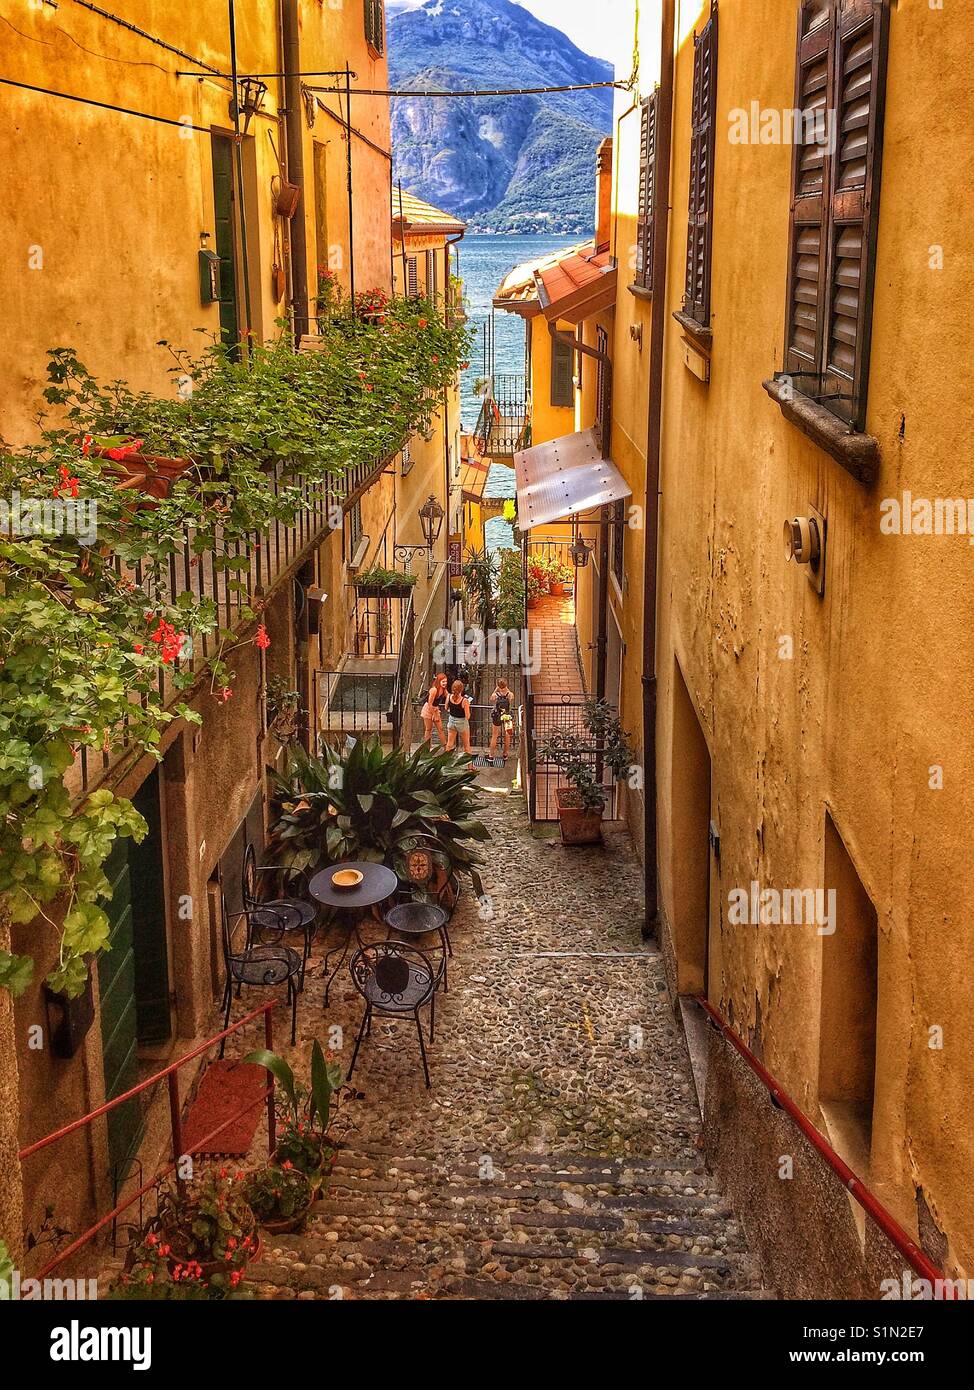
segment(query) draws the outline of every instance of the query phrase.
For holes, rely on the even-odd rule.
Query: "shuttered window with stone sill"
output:
[[[855,430],[865,430],[881,173],[889,17],[888,0],[803,0],[800,6],[795,104],[803,119],[794,150],[784,373],[796,392],[815,401]]]
[[[659,88],[641,104],[640,163],[634,285],[652,293],[653,283],[654,232],[656,205],[658,144]]]
[[[709,327],[711,306],[711,272],[713,241],[713,199],[716,138],[716,104],[718,15],[714,3],[708,22],[694,40],[694,70],[693,75],[687,252],[683,316],[702,328]]]

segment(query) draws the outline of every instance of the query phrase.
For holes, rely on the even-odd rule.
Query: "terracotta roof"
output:
[[[461,486],[464,501],[480,502],[483,498],[488,476],[490,469],[490,461],[481,457],[472,456],[463,459],[462,463]]]
[[[404,230],[407,236],[410,232],[428,235],[440,232],[450,235],[456,235],[465,231],[466,224],[448,213],[439,209],[404,190],[401,195],[402,213],[400,217],[400,202],[398,190],[393,193],[392,205],[394,234],[400,236]]]
[[[615,263],[607,246],[598,247],[592,240],[522,264],[510,272],[496,293],[493,302],[495,307],[530,317],[542,312],[550,318],[580,319],[609,305],[614,301],[616,280]]]
[[[553,266],[540,268],[536,274],[538,285],[538,296],[542,311],[549,320],[564,319],[576,322],[611,305],[615,299],[616,277],[616,263],[608,247],[589,247],[563,254]]]

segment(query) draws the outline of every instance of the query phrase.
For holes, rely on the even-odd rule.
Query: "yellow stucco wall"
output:
[[[710,816],[721,836],[721,866],[711,865],[709,990],[743,1034],[758,1028],[765,1062],[822,1127],[818,1089],[823,940],[811,927],[732,927],[727,922],[727,894],[734,886],[818,887],[824,881],[826,813],[832,817],[878,916],[877,1051],[872,1139],[864,1176],[906,1225],[915,1228],[914,1187],[920,1187],[960,1266],[974,1262],[974,1205],[970,1193],[971,1028],[965,982],[973,935],[967,906],[974,888],[965,830],[971,817],[970,643],[973,555],[966,538],[883,536],[879,503],[908,489],[917,497],[961,497],[972,491],[965,451],[974,413],[969,392],[958,391],[953,365],[965,361],[972,261],[969,209],[955,192],[972,113],[967,69],[974,16],[901,3],[892,14],[868,429],[882,445],[880,481],[867,490],[781,416],[760,385],[782,362],[792,150],[783,145],[733,145],[727,137],[729,111],[758,99],[764,108],[789,109],[794,100],[795,6],[774,0],[721,0],[714,236],[712,381],[704,386],[682,365],[680,328],[669,315],[681,302],[685,262],[693,24],[710,5],[680,4],[666,329],[659,600],[659,808],[663,906],[675,925],[682,988],[697,985],[693,940],[679,936],[689,859],[686,836],[705,837]],[[648,308],[620,291],[616,332],[616,463],[638,469],[649,343]],[[828,518],[825,599],[782,556],[781,523],[811,505]],[[677,662],[710,754],[713,799],[688,820],[693,742],[680,715]],[[618,234],[620,263],[631,238],[635,114],[621,123]],[[628,324],[643,323],[642,353],[627,347]],[[935,1024],[946,1029],[942,1051],[927,1045]],[[943,789],[931,788],[931,768],[943,768]],[[934,247],[943,247],[943,269],[930,268]]]

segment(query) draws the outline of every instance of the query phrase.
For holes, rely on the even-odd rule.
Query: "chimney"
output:
[[[595,235],[596,248],[608,247],[611,237],[612,201],[612,162],[613,142],[611,137],[606,137],[599,145],[596,158],[596,190]]]

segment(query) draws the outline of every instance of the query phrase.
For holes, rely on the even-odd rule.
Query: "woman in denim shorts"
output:
[[[470,723],[470,701],[465,695],[463,682],[454,680],[447,704],[447,751],[455,750],[458,734],[461,738],[463,751],[467,754],[471,754]]]

